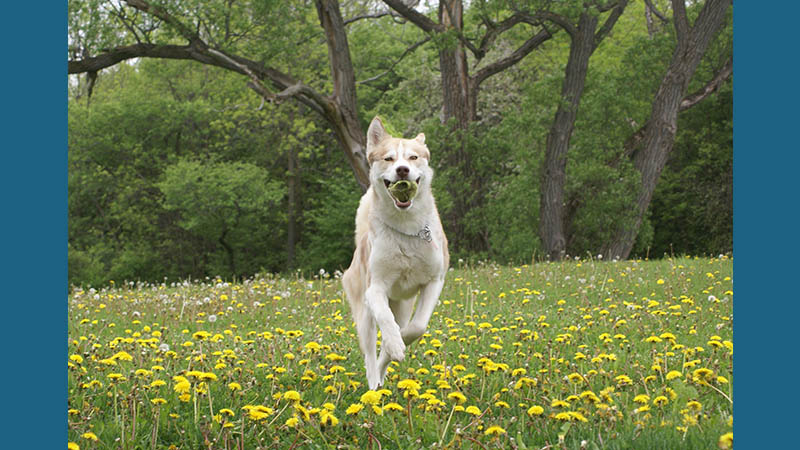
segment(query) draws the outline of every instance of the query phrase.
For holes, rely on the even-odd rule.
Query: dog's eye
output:
[[[383,159],[386,161],[390,161],[389,162],[393,161],[393,158],[391,157],[387,157]]]
[[[419,157],[415,155],[413,155],[408,159],[413,160],[417,160],[418,158]]]

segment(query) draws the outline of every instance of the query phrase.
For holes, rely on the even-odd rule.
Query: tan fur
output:
[[[388,136],[379,119],[375,118],[370,125],[367,142],[367,154],[370,165],[370,187],[361,199],[356,216],[355,243],[356,247],[350,267],[345,271],[342,280],[359,337],[359,345],[364,356],[367,379],[370,390],[382,385],[388,363],[392,360],[402,361],[405,347],[424,333],[439,296],[449,264],[447,243],[430,186],[434,172],[429,166],[430,152],[424,143],[425,136],[421,134],[412,140]],[[408,180],[419,180],[418,193],[409,207],[398,206],[385,187],[384,181],[397,182],[397,167],[408,168]],[[375,358],[376,326],[381,329],[382,341],[380,357]],[[431,243],[421,239],[417,235],[426,226],[430,229]]]

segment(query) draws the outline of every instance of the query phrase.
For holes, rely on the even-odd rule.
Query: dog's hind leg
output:
[[[413,311],[414,305],[414,300],[407,300],[395,301],[389,300],[389,306],[394,316],[395,321],[400,329],[403,329],[409,321]],[[378,372],[380,376],[381,385],[383,386],[387,368],[391,361],[384,346],[382,346],[378,359]]]

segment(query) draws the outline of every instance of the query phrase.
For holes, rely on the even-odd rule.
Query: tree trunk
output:
[[[680,110],[682,101],[688,89],[689,83],[709,45],[722,26],[730,0],[707,0],[693,27],[689,27],[683,0],[673,0],[673,13],[678,42],[669,66],[656,93],[652,106],[651,115],[644,128],[642,138],[629,140],[639,145],[631,152],[634,167],[641,173],[641,184],[637,197],[634,223],[620,225],[609,242],[603,246],[602,252],[610,258],[626,259],[630,255],[660,175],[667,161],[673,146],[677,128],[677,117]]]
[[[571,35],[572,40],[562,89],[561,98],[554,121],[547,138],[544,168],[541,183],[540,219],[539,230],[544,250],[550,260],[560,260],[565,256],[566,242],[564,216],[564,187],[566,179],[566,166],[568,149],[585,83],[589,60],[595,47],[594,33],[598,23],[598,17],[585,11],[581,15],[578,26]]]
[[[345,29],[338,2],[329,0],[315,0],[320,23],[324,30],[328,47],[328,54],[333,82],[333,110],[328,113],[328,117],[349,162],[362,191],[365,192],[369,185],[369,165],[366,158],[366,138],[358,119],[356,87],[356,82]]]
[[[236,275],[235,257],[233,248],[230,245],[225,239],[228,232],[228,228],[223,228],[222,232],[218,240],[219,244],[225,249],[229,269],[231,277],[235,277]]]
[[[292,269],[295,267],[296,245],[298,238],[297,221],[299,192],[299,174],[297,148],[295,145],[290,145],[287,154],[287,204],[287,268]]]
[[[464,45],[459,39],[438,50],[442,83],[443,103],[443,121],[448,121],[452,118],[456,118],[456,128],[465,130],[476,117],[476,108],[469,77],[466,52]],[[461,33],[463,29],[463,5],[461,0],[442,0],[439,5],[439,21],[444,26],[445,32],[451,31],[455,33]]]

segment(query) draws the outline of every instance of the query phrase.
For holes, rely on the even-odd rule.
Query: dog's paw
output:
[[[404,354],[406,347],[402,339],[398,337],[393,339],[384,339],[383,345],[388,357],[392,361],[402,362],[404,360],[405,354]]]
[[[381,386],[383,382],[382,377],[377,376],[372,378],[368,377],[367,382],[368,386],[370,390],[378,390]]]

